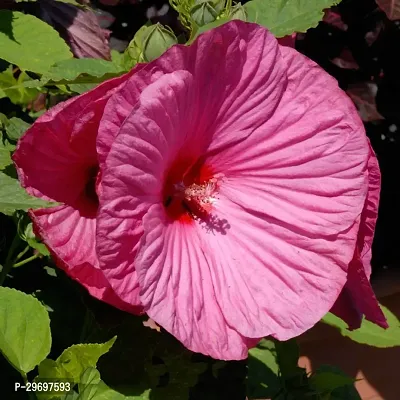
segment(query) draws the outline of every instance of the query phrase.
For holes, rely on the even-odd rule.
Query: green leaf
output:
[[[286,391],[292,395],[294,399],[302,398],[310,393],[310,391],[307,374],[305,369],[298,366],[299,350],[297,343],[295,339],[293,339],[286,341],[281,341],[275,340],[275,346],[277,354],[277,360],[279,367],[281,377]]]
[[[99,368],[102,373],[102,378],[113,387],[126,395],[137,396],[144,399],[148,398],[148,392],[151,388],[151,398],[166,400],[187,400],[192,387],[197,384],[199,377],[208,367],[207,363],[199,362],[194,354],[187,349],[171,335],[143,326],[143,318],[126,314],[121,316],[120,324],[111,326],[107,332],[118,335],[118,340],[112,349],[99,363]],[[96,336],[97,340],[102,340],[105,335]],[[136,341],[132,342],[132,337],[136,337]]]
[[[321,321],[325,323],[339,329],[342,335],[348,337],[353,340],[353,341],[371,346],[382,348],[395,347],[400,345],[400,321],[393,313],[381,304],[380,306],[386,317],[389,327],[388,329],[384,329],[364,319],[360,328],[352,331],[348,330],[346,323],[331,313],[328,313]]]
[[[87,58],[81,59],[72,59],[61,61],[55,64],[43,75],[42,80],[45,81],[61,82],[66,83],[75,83],[73,82],[82,83],[101,82],[101,81],[121,74],[122,68],[115,63],[99,59]]]
[[[6,127],[6,132],[9,139],[13,141],[17,141],[25,132],[30,126],[31,125],[19,118],[13,117],[12,117],[9,121],[8,125]]]
[[[0,155],[0,159],[3,159],[3,163],[0,160],[0,166],[2,163],[4,167],[0,167],[0,170],[5,167],[12,164],[11,155],[11,151],[12,153],[15,149],[15,145],[11,143],[10,142],[3,134],[6,130],[9,123],[8,119],[4,114],[0,113],[0,153],[2,153],[2,155]]]
[[[227,362],[225,361],[217,360],[212,366],[212,373],[214,378],[217,378],[220,370],[224,369],[227,365]]]
[[[287,341],[275,341],[275,346],[277,354],[277,360],[281,373],[283,377],[291,377],[299,373],[299,369],[298,365],[299,353],[299,349],[295,338]]]
[[[51,345],[51,337],[49,316],[45,308],[38,300],[31,296],[10,288],[0,287],[0,350],[10,363],[23,374],[28,373],[48,355]]]
[[[96,367],[98,361],[101,356],[108,352],[113,345],[117,337],[115,337],[105,343],[101,344],[80,344],[74,345],[65,350],[56,361],[45,359],[39,366],[39,373],[38,378],[42,379],[46,378],[55,379],[61,378],[66,379],[78,384],[80,377],[87,368],[92,367]]]
[[[6,70],[0,73],[0,98],[4,97],[8,97],[13,104],[27,104],[36,98],[39,92],[36,88],[29,88],[29,83],[27,82],[32,82],[32,80],[25,72],[21,72],[17,80],[14,76],[12,66],[9,66]]]
[[[5,128],[8,123],[8,119],[7,116],[2,113],[0,113],[0,131],[4,128]]]
[[[63,400],[78,400],[79,394],[74,391],[70,391],[72,392],[69,392],[66,396],[61,399]]]
[[[0,142],[0,170],[2,170],[9,165],[13,164],[12,163],[11,157],[11,153],[10,152],[2,142]]]
[[[331,392],[336,389],[344,386],[353,385],[354,380],[347,376],[343,374],[339,374],[332,372],[326,371],[328,372],[317,372],[308,380],[314,389],[318,391],[321,395],[322,393]]]
[[[73,58],[67,44],[52,27],[34,16],[7,10],[0,10],[0,58],[18,66],[20,69],[34,72],[42,74],[48,71],[51,65],[62,60]]]
[[[35,249],[39,253],[44,256],[49,257],[50,255],[50,253],[48,249],[44,243],[42,243],[35,237],[34,239],[30,238],[27,239],[27,242],[31,248]]]
[[[112,61],[110,61],[118,67],[116,68],[122,68],[123,70],[123,62],[124,54],[117,51],[118,50],[112,49],[111,52],[111,57]]]
[[[327,365],[323,365],[316,370],[314,375],[309,380],[311,386],[319,393],[326,393],[329,400],[361,400],[360,396],[354,385],[354,379],[349,377],[341,370],[335,366]]]
[[[94,368],[87,368],[82,375],[78,386],[79,394],[76,400],[125,400],[125,396],[122,394],[115,391],[110,388],[102,381],[100,377],[100,373]]]
[[[248,16],[248,21],[257,23],[266,27],[277,37],[282,37],[297,32],[304,32],[313,27],[316,27],[323,17],[323,10],[339,3],[341,0],[253,0],[245,4],[245,6]]]
[[[98,390],[98,386],[101,380],[100,374],[97,369],[92,367],[88,367],[82,374],[78,386],[79,393],[78,400],[90,400],[94,399]]]
[[[56,205],[56,203],[49,203],[40,199],[31,196],[27,194],[25,190],[19,184],[18,180],[12,178],[5,174],[0,172],[0,185],[1,189],[0,194],[0,212],[7,215],[11,215],[17,210],[24,210],[26,211],[31,208],[35,208],[50,207]]]
[[[99,371],[96,369],[91,367],[86,369],[80,378],[80,381],[78,385],[79,394],[75,400],[149,400],[150,391],[147,391],[141,395],[137,396],[127,396],[114,390],[108,386],[101,380]]]
[[[96,85],[106,80],[120,75],[124,72],[124,68],[116,63],[99,59],[85,58],[83,59],[71,59],[62,61],[55,64],[44,74],[40,80],[30,80],[22,84],[25,89],[32,88],[36,90],[45,86],[57,86],[63,93],[82,93],[91,89]],[[12,85],[10,89],[16,89]],[[62,85],[69,85],[67,87]]]
[[[81,83],[79,84],[68,84],[68,89],[73,93],[81,94],[86,92],[92,89],[97,86],[97,83]]]
[[[185,400],[189,398],[190,388],[196,385],[200,374],[204,372],[207,368],[206,364],[202,362],[193,362],[191,353],[181,349],[179,344],[175,349],[166,349],[159,355],[166,366],[155,365],[149,366],[148,372],[151,376],[153,373],[153,381],[158,381],[159,377],[163,375],[167,371],[169,378],[168,385],[164,387],[157,387],[153,388],[152,393],[156,399],[158,397],[167,400]]]
[[[273,396],[279,389],[281,385],[279,377],[279,367],[277,361],[277,356],[274,342],[271,340],[264,339],[254,348],[250,349],[249,353],[248,364],[247,394],[249,399],[260,398],[268,398]]]

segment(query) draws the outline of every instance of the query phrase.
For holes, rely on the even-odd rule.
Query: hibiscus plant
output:
[[[296,37],[334,15],[335,0],[251,0],[243,4],[230,0],[170,0],[169,12],[175,23],[164,24],[159,8],[147,13],[149,20],[129,33],[122,52],[115,48],[113,7],[142,7],[136,1],[8,0],[0,3],[0,355],[2,389],[6,399],[70,400],[189,399],[357,399],[356,380],[333,365],[305,370],[300,362],[296,338],[318,324],[330,325],[352,340],[380,348],[400,345],[399,320],[378,302],[371,285],[371,250],[378,213],[381,178],[378,162],[354,103],[329,73],[294,48]]]

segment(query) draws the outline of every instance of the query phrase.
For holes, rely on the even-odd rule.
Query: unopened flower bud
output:
[[[211,4],[213,8],[218,14],[222,12],[225,7],[226,3],[226,0],[195,0],[194,4],[196,5],[200,5],[204,3],[211,3]]]
[[[142,53],[144,61],[148,62],[153,60],[157,58],[167,50],[174,45],[178,43],[178,41],[175,35],[172,30],[164,26],[159,23],[155,24],[146,28],[148,29],[143,33],[143,48],[142,46],[143,52]]]
[[[214,7],[213,8],[213,3],[209,1],[199,4],[195,5],[191,10],[190,12],[193,20],[199,27],[203,26],[216,20],[218,13]]]
[[[132,68],[136,64],[141,61],[141,55],[143,48],[143,39],[149,26],[144,25],[137,31],[134,37],[129,44],[124,53],[123,60],[123,65],[127,70]]]
[[[246,10],[241,3],[238,3],[237,5],[232,8],[231,14],[230,16],[232,20],[238,20],[247,21],[247,14]]]
[[[169,48],[178,42],[176,37],[171,30],[158,23],[157,24],[148,26],[146,25],[141,27],[137,32],[132,40],[129,44],[124,54],[124,66],[131,69],[137,62],[148,62],[157,58]]]

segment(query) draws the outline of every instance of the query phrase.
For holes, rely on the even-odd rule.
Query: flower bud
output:
[[[194,3],[196,5],[200,5],[204,3],[210,3],[213,8],[218,14],[222,12],[224,9],[226,4],[226,0],[195,0]]]
[[[141,36],[141,40],[143,40],[142,49],[142,54],[144,61],[148,62],[153,60],[157,58],[162,54],[168,49],[174,45],[178,43],[178,41],[175,35],[172,30],[164,26],[159,23],[148,27],[143,33],[143,36]]]
[[[200,4],[195,5],[191,10],[190,13],[193,20],[200,27],[212,22],[216,20],[218,13],[213,6],[213,2],[207,1]]]
[[[213,6],[216,11],[220,14],[225,8],[226,1],[224,0],[213,0]]]
[[[133,67],[139,60],[143,47],[143,38],[147,30],[148,26],[144,25],[137,31],[134,37],[129,44],[125,51],[124,56],[125,63],[127,64],[131,63]]]
[[[247,14],[246,10],[241,3],[238,3],[237,5],[232,8],[230,16],[232,20],[238,20],[247,21]]]
[[[122,63],[124,67],[128,70],[141,61],[140,59],[142,51],[143,45],[143,37],[148,27],[148,26],[144,25],[137,31],[134,37],[129,44],[124,53]]]
[[[125,51],[123,60],[124,66],[128,69],[132,68],[136,63],[143,62],[148,62],[153,60],[158,57],[170,47],[178,42],[176,37],[172,31],[158,23],[157,24],[148,26],[146,25],[142,26],[137,32]]]

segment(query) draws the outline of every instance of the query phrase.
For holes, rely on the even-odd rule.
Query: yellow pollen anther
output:
[[[218,187],[218,179],[215,177],[202,184],[198,184],[194,183],[186,187],[183,182],[178,183],[180,184],[175,184],[176,196],[181,198],[189,203],[195,203],[202,209],[208,211],[210,207],[216,200],[216,194]]]

